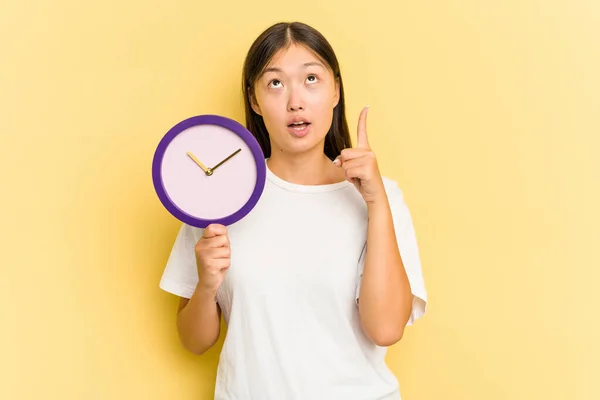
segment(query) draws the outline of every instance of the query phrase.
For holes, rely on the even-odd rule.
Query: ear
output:
[[[251,106],[255,113],[261,116],[262,116],[261,111],[253,91],[252,89],[249,89],[248,92],[249,99]]]
[[[335,81],[335,92],[333,100],[333,108],[334,108],[338,105],[340,98],[340,89],[339,78],[336,78]]]

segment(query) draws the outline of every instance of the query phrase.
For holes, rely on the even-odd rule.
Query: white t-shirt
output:
[[[349,182],[310,186],[290,183],[273,174],[267,167],[267,180],[263,194],[255,208],[243,219],[228,227],[231,250],[231,266],[217,294],[217,300],[227,324],[227,332],[219,360],[214,400],[400,400],[399,382],[384,363],[386,348],[375,345],[364,334],[360,325],[357,302],[366,247],[367,207],[357,189]],[[391,207],[399,247],[413,293],[413,309],[408,326],[425,313],[427,299],[413,224],[401,191],[396,182],[383,177]],[[202,235],[203,230],[183,224],[175,242],[160,283],[161,289],[188,299],[194,292],[198,279],[193,247]]]

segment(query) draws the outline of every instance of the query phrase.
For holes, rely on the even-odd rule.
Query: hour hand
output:
[[[187,154],[205,173],[207,175],[212,175],[212,171],[201,163],[199,159],[196,157],[189,151],[188,150]]]
[[[220,166],[230,159],[242,150],[240,149],[237,150],[222,161],[215,166],[211,168],[211,171],[213,171]]]

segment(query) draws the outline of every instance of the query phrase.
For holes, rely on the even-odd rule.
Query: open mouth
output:
[[[288,131],[293,137],[301,138],[309,134],[310,130],[311,123],[301,116],[297,116],[288,120]]]
[[[300,122],[295,122],[291,124],[288,125],[289,128],[300,131],[304,129],[310,125],[310,124],[311,123],[302,121]]]
[[[302,138],[309,134],[311,124],[309,122],[305,121],[298,121],[292,123],[288,125],[288,132],[293,136],[297,138]]]

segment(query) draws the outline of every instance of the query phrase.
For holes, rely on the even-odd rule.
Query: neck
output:
[[[269,169],[280,178],[291,183],[302,185],[320,185],[334,183],[343,180],[343,174],[341,177],[339,172],[322,150],[319,152],[310,152],[291,155],[278,152],[273,152],[267,162]]]

